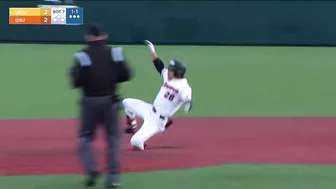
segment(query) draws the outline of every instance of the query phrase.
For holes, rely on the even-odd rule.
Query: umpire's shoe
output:
[[[121,187],[121,184],[119,183],[111,183],[113,184],[108,184],[104,187],[107,188],[116,188]]]
[[[87,187],[91,187],[96,185],[96,181],[99,176],[99,172],[94,172],[90,173],[86,181],[85,186]]]
[[[106,181],[105,188],[117,188],[121,186],[120,179],[120,175],[117,175],[109,174]]]

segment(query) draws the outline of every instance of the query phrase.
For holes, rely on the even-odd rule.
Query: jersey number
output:
[[[169,92],[166,92],[164,96],[164,98],[168,99],[169,101],[173,101],[173,100],[175,96],[174,94],[170,94]]]

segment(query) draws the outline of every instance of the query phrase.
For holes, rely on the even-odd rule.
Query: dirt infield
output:
[[[187,168],[221,164],[245,162],[252,163],[279,163],[336,164],[336,118],[188,118],[180,118],[175,120],[175,124],[164,133],[156,136],[149,141],[148,149],[142,152],[132,151],[129,145],[129,136],[124,135],[124,155],[122,168],[124,172]],[[76,120],[2,120],[0,122],[2,129],[0,133],[0,175],[54,174],[65,174],[82,173],[75,155],[76,139]],[[95,144],[98,150],[100,165],[104,165],[104,142],[100,132],[98,132],[98,139]]]

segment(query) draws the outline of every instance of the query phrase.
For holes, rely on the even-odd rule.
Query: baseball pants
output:
[[[165,126],[168,120],[168,118],[164,118],[158,114],[160,113],[158,112],[154,112],[153,109],[153,105],[138,99],[131,98],[127,98],[122,101],[126,115],[132,119],[139,117],[143,119],[143,124],[139,130],[133,135],[130,141],[131,145],[136,148],[140,150],[144,150],[144,143],[148,140],[153,136],[164,131],[165,130]]]
[[[92,144],[97,127],[98,124],[102,124],[104,126],[107,144],[107,148],[108,174],[107,183],[119,182],[120,167],[121,145],[121,136],[119,128],[118,111],[118,103],[114,102],[110,96],[105,96],[101,97],[83,97],[80,106],[80,116],[79,145],[78,152],[81,163],[86,173],[89,174],[94,172],[98,172],[98,168],[96,163],[94,151]]]

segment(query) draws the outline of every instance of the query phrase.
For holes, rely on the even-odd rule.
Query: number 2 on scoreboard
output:
[[[48,14],[48,10],[46,9],[44,9],[44,14],[47,15]]]
[[[48,22],[48,18],[46,17],[44,17],[44,23],[47,23]]]

